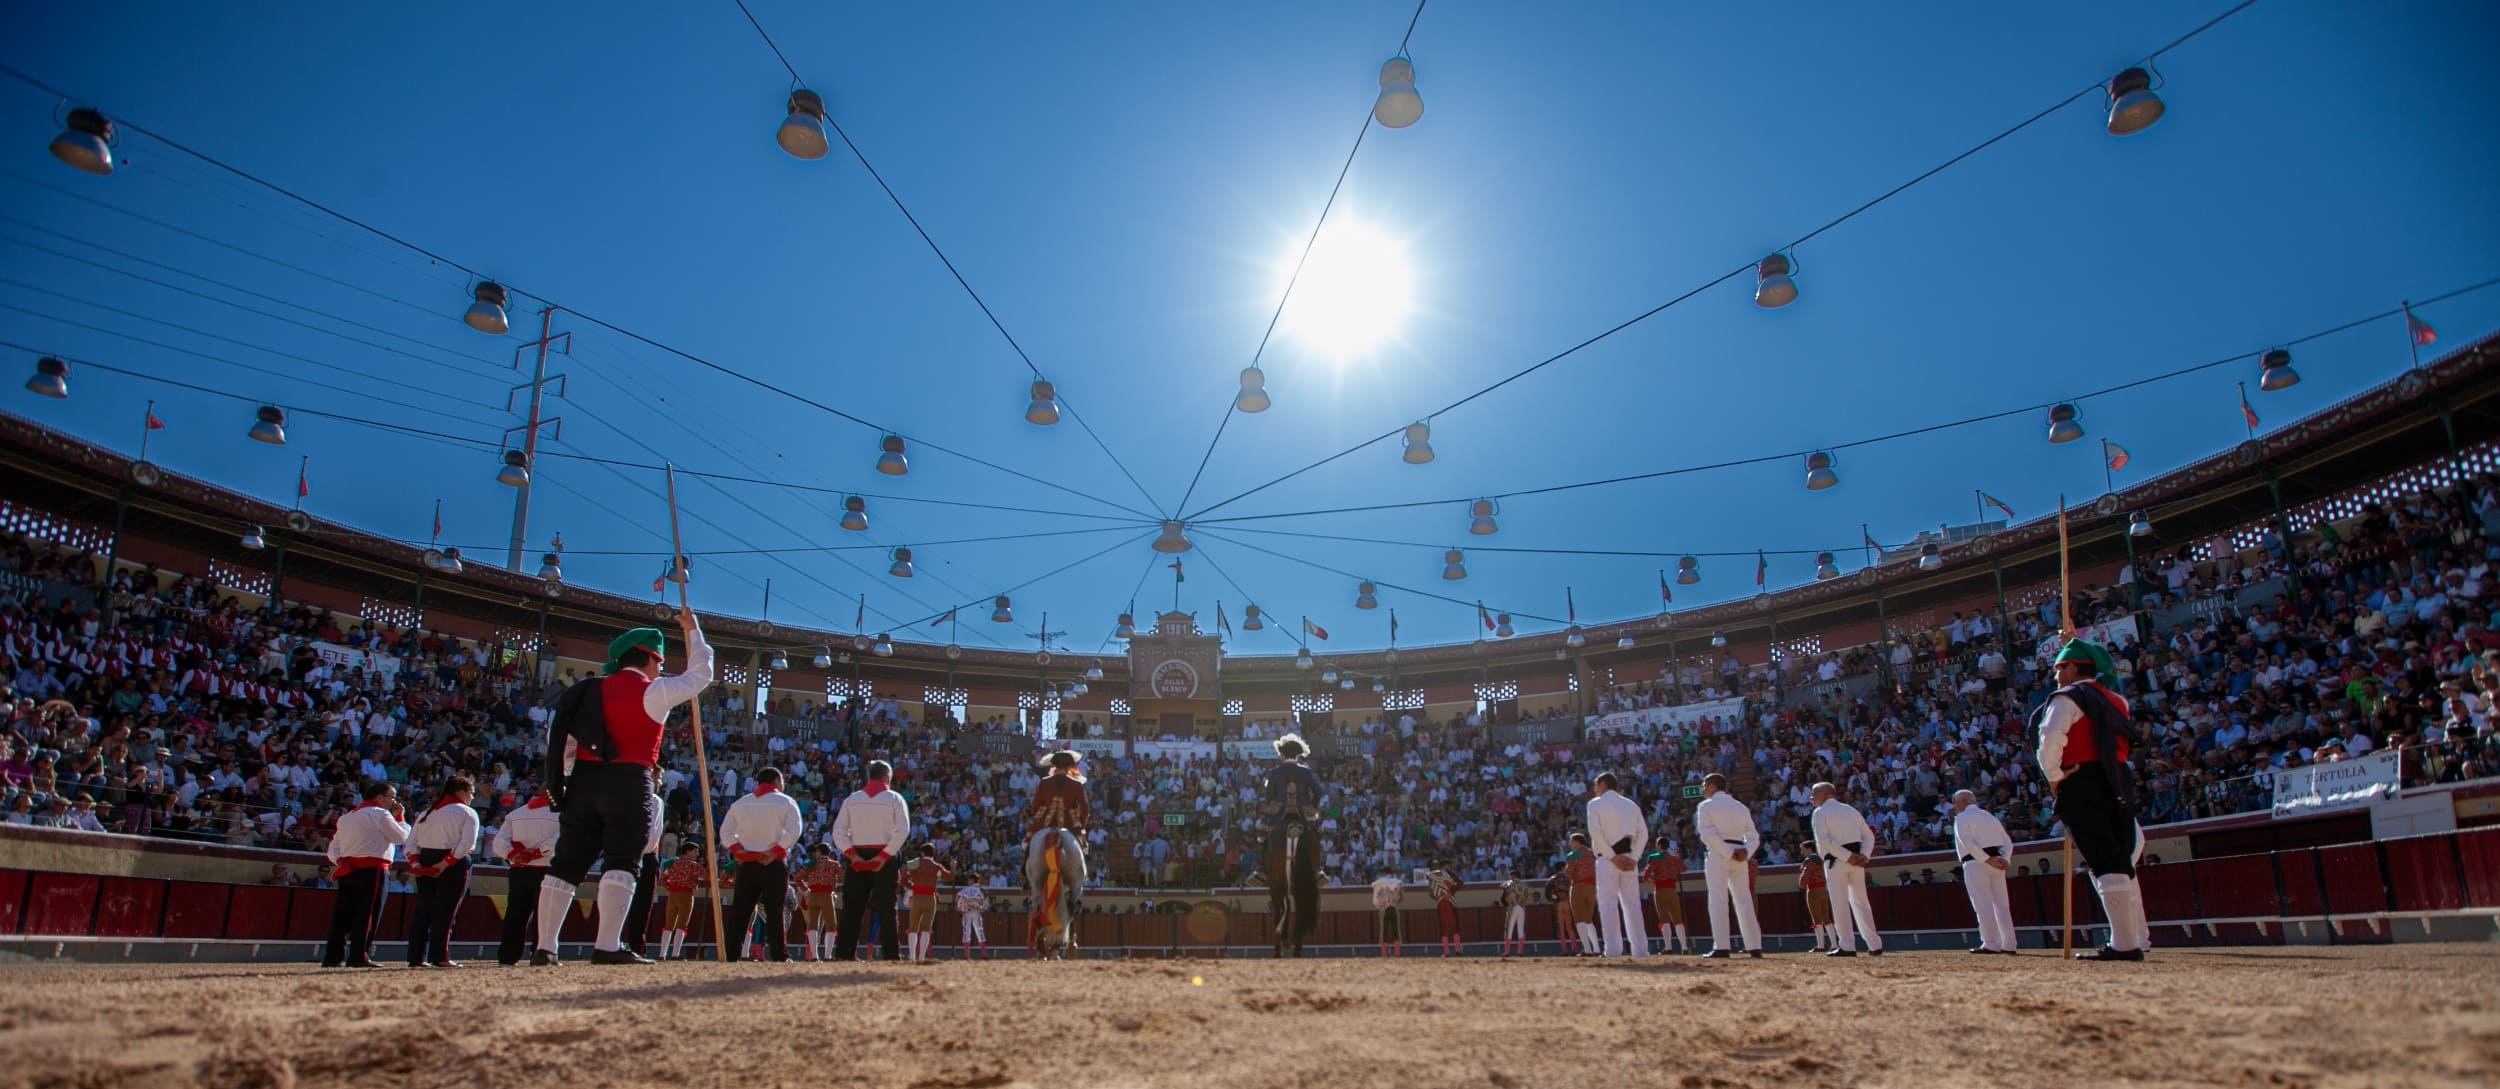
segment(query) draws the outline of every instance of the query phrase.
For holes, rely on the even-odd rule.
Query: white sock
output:
[[[819,932],[813,929],[804,931],[808,959],[812,960],[817,959]]]
[[[615,951],[622,948],[621,938],[626,917],[630,910],[637,882],[636,874],[630,870],[605,872],[602,877],[597,892],[597,936],[593,949],[600,951]]]
[[[1575,923],[1575,929],[1580,938],[1582,950],[1589,953],[1595,953],[1603,950],[1594,924],[1582,923]]]
[[[682,930],[663,930],[662,939],[662,957],[672,957],[682,950],[684,934]]]
[[[536,918],[538,933],[537,949],[552,955],[556,954],[562,927],[574,904],[575,886],[550,876],[542,879]]]

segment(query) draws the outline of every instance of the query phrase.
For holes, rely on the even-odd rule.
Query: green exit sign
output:
[[[1162,814],[1162,824],[1167,827],[1175,827],[1185,825],[1187,821],[1187,814],[1173,812]]]
[[[1683,786],[1682,793],[1682,797],[1686,799],[1696,799],[1702,797],[1702,787],[1698,784]]]

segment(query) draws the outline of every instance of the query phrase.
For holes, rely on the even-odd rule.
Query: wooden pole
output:
[[[724,918],[721,901],[715,821],[699,698],[688,703],[698,772],[698,795],[701,800],[704,852],[710,892],[710,911],[716,939],[716,961],[726,962],[726,952],[733,938],[723,932]],[[688,585],[674,484],[673,465],[665,465],[671,529],[673,574],[679,585],[681,614],[689,614]],[[734,940],[743,940],[743,934]]]
[[[2074,877],[2073,851],[2074,843],[2070,828],[2063,838],[2062,869],[2062,901],[2061,958],[2071,959],[2073,951]],[[2065,506],[2061,494],[2058,512],[2060,593],[2060,627],[2063,634],[2071,640],[2075,631],[2071,613],[2070,544]]]

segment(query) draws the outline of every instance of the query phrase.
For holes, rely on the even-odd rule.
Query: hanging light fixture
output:
[[[890,476],[902,476],[908,473],[909,467],[905,452],[905,442],[899,435],[889,434],[882,439],[881,446],[882,452],[876,463],[876,469],[879,473]]]
[[[1756,302],[1759,307],[1767,309],[1781,308],[1795,301],[1800,293],[1791,276],[1792,266],[1791,258],[1784,254],[1775,254],[1762,259],[1757,266],[1757,281]]]
[[[1496,520],[1497,506],[1494,500],[1487,498],[1474,501],[1471,505],[1470,534],[1479,536],[1492,535],[1498,532],[1498,526]]]
[[[1505,639],[1511,638],[1515,635],[1515,631],[1510,613],[1500,613],[1497,618],[1497,627],[1494,635],[1498,638]]]
[[[68,395],[66,380],[69,370],[68,364],[59,358],[47,356],[38,359],[35,368],[36,373],[25,383],[25,388],[34,393],[54,399],[66,399]]]
[[[538,577],[544,581],[558,583],[562,582],[561,563],[560,554],[551,552],[544,555],[541,567],[538,572]]]
[[[1166,520],[1161,523],[1161,532],[1152,546],[1154,551],[1167,554],[1178,554],[1190,551],[1193,546],[1184,533],[1184,523],[1176,520]]]
[[[1386,693],[1387,686],[1384,680],[1376,679],[1371,686],[1374,693]]]
[[[1579,648],[1584,646],[1586,641],[1584,633],[1574,624],[1567,632],[1565,640],[1566,647]]]
[[[1430,428],[1428,421],[1418,421],[1405,428],[1402,442],[1404,447],[1403,460],[1409,464],[1424,464],[1433,460],[1434,454],[1429,442]]]
[[[507,289],[494,281],[481,281],[472,288],[474,302],[465,312],[463,320],[469,327],[491,335],[505,335],[509,330],[509,323],[505,308],[509,302]]]
[[[864,532],[869,528],[864,497],[850,496],[845,498],[843,505],[844,512],[841,517],[839,523],[842,529],[855,532]]]
[[[1715,648],[1722,648],[1726,646],[1727,642],[1723,630],[1713,630],[1710,640],[1711,645]]]
[[[66,129],[50,143],[50,150],[57,158],[76,169],[97,176],[108,176],[116,169],[111,147],[118,141],[115,128],[108,118],[99,111],[82,107],[70,111],[65,118]]]
[[[2079,422],[2079,412],[2072,403],[2060,403],[2053,406],[2049,413],[2048,441],[2053,444],[2064,444],[2080,440],[2086,434]]]
[[[448,547],[438,551],[428,549],[426,556],[427,565],[439,572],[446,574],[457,574],[465,570],[458,547]]]
[[[1375,584],[1369,580],[1364,580],[1358,583],[1358,595],[1355,607],[1362,610],[1372,610],[1378,607]]]
[[[829,152],[829,139],[826,129],[824,104],[820,95],[802,88],[792,90],[787,101],[787,116],[777,131],[776,142],[786,152],[796,158],[809,161],[821,159]]]
[[[1694,585],[1702,581],[1697,557],[1687,555],[1679,558],[1676,582],[1680,585]]]
[[[2160,119],[2165,111],[2164,105],[2152,89],[2152,76],[2142,67],[2130,67],[2115,75],[2106,86],[2108,108],[2107,131],[2114,136],[2128,136],[2144,131]]]
[[[1466,577],[1463,550],[1452,548],[1445,553],[1445,566],[1442,574],[1443,580],[1452,581],[1462,580]]]
[[[2151,535],[2154,531],[2154,526],[2147,512],[2137,511],[2131,518],[2128,528],[2128,534],[2132,537],[2143,537]]]
[[[1633,649],[1636,645],[1636,641],[1634,637],[1629,634],[1619,637],[1616,645],[1619,650],[1628,650]]]
[[[1090,691],[1090,686],[1085,682],[1081,680],[1069,685],[1065,691],[1067,696],[1081,696]]]
[[[1264,371],[1255,364],[1242,369],[1239,378],[1240,390],[1236,397],[1235,409],[1243,413],[1256,413],[1266,411],[1272,404],[1270,396],[1265,389]]]
[[[1013,617],[1009,595],[1002,594],[996,596],[993,601],[993,611],[991,620],[996,623],[1013,623]]]
[[[1321,675],[1321,681],[1324,683],[1335,683],[1339,677],[1338,671],[1333,666],[1324,670]]]
[[[1313,661],[1306,647],[1300,647],[1295,662],[1296,667],[1302,669],[1308,669],[1312,666]]]
[[[1083,675],[1084,679],[1088,681],[1104,679],[1105,675],[1100,659],[1093,659]]]
[[[1120,639],[1132,639],[1137,635],[1132,614],[1128,612],[1124,612],[1119,615],[1114,637]]]
[[[776,671],[784,671],[790,669],[789,660],[785,652],[777,650],[771,658],[769,664],[769,668]]]
[[[818,668],[829,668],[835,663],[829,646],[820,649],[812,658],[812,664]]]
[[[1815,580],[1825,581],[1837,578],[1842,574],[1837,567],[1833,553],[1829,552],[1820,552],[1816,558]]]
[[[2266,351],[2262,357],[2260,387],[2262,392],[2274,392],[2287,389],[2299,383],[2300,377],[2293,368],[2290,352],[2279,348]]]
[[[1356,686],[1356,681],[1350,676],[1342,677],[1339,683],[1339,687],[1343,690],[1352,691]]]
[[[893,550],[889,575],[898,578],[910,578],[914,576],[912,552],[908,547],[898,547]]]
[[[1244,610],[1244,616],[1243,631],[1254,631],[1263,630],[1266,626],[1261,608],[1255,604],[1247,604]]]
[[[286,419],[285,411],[277,407],[263,405],[256,410],[256,423],[249,429],[248,436],[256,441],[271,445],[283,445],[287,442],[284,427]]]
[[[1379,76],[1380,90],[1373,113],[1374,119],[1385,128],[1402,129],[1416,123],[1423,113],[1424,105],[1415,87],[1416,76],[1411,60],[1401,55],[1384,62]]]
[[[1836,486],[1839,482],[1834,470],[1835,460],[1833,455],[1826,451],[1818,451],[1807,455],[1806,488],[1811,491],[1826,490]]]
[[[1024,418],[1035,425],[1048,426],[1056,424],[1060,418],[1060,410],[1056,400],[1054,384],[1046,380],[1036,379],[1031,386],[1031,398]]]
[[[895,649],[888,633],[881,632],[876,638],[873,648],[873,653],[882,657],[889,657],[893,655]]]
[[[240,546],[246,550],[253,551],[261,551],[265,546],[265,540],[263,528],[258,525],[249,525],[239,540]]]
[[[496,475],[497,482],[509,486],[518,488],[528,486],[531,481],[528,456],[524,450],[510,449],[503,452],[503,466]]]
[[[1921,570],[1935,570],[1940,568],[1943,563],[1939,546],[1931,542],[1922,545],[1917,562],[1918,566]]]

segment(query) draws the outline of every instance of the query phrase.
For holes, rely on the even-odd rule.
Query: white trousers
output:
[[[1526,925],[1526,906],[1514,905],[1507,909],[1505,926],[1503,936],[1503,941],[1517,940],[1524,941]]]
[[[983,911],[972,911],[961,913],[962,942],[966,944],[977,942],[986,943],[986,934]]]
[[[2000,952],[2015,951],[2018,941],[2011,915],[2007,873],[1984,864],[1984,860],[1963,864],[1964,881],[1973,909],[1983,949]]]
[[[1732,949],[1728,936],[1728,915],[1731,901],[1734,905],[1739,926],[1747,951],[1761,950],[1761,935],[1749,878],[1749,864],[1713,854],[1704,865],[1704,870],[1714,952]]]
[[[1868,888],[1867,868],[1849,864],[1845,858],[1840,863],[1827,867],[1828,891],[1832,900],[1837,948],[1847,950],[1857,948],[1852,935],[1862,935],[1867,950],[1881,950],[1882,943],[1874,918]]]
[[[1604,956],[1625,956],[1628,939],[1629,955],[1640,958],[1647,955],[1646,932],[1643,922],[1640,873],[1636,870],[1624,871],[1601,859],[1597,866],[1597,910]]]

